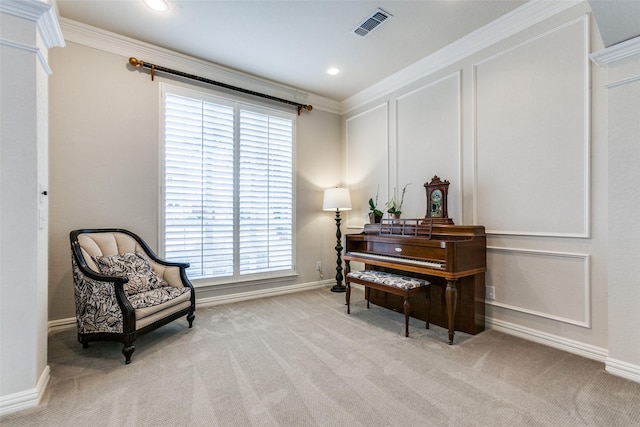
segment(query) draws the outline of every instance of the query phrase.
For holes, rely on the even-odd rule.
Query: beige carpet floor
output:
[[[120,343],[93,343],[86,350],[77,342],[74,328],[52,334],[48,342],[51,379],[40,406],[0,418],[1,427],[20,426],[640,426],[640,384],[607,374],[600,363],[491,330],[473,336],[457,333],[454,346],[446,345],[446,331],[438,326],[426,331],[423,322],[412,319],[409,339],[403,336],[403,315],[375,306],[367,311],[361,290],[354,290],[351,316],[346,314],[343,295],[323,289],[200,309],[191,330],[184,318],[138,338],[132,363],[125,366]]]

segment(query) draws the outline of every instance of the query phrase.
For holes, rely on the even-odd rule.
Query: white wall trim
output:
[[[530,1],[500,18],[469,34],[389,77],[379,82],[343,101],[341,105],[343,114],[351,111],[373,100],[390,93],[446,67],[497,43],[582,2],[581,0],[567,0],[554,2],[538,1]]]
[[[38,405],[42,397],[50,379],[50,369],[47,364],[41,375],[35,388],[0,397],[0,416],[6,415],[15,412],[34,407]]]
[[[266,289],[243,292],[238,292],[226,295],[199,298],[196,296],[196,308],[203,308],[223,304],[231,303],[292,293],[311,290],[325,287],[329,287],[335,283],[335,279],[327,279],[329,280],[318,281]],[[48,322],[48,332],[52,333],[71,328],[76,325],[76,321],[75,317],[53,320]],[[216,286],[211,286],[210,289],[216,289]],[[196,294],[197,296],[198,290],[196,287]]]
[[[587,358],[604,363],[608,355],[607,349],[590,345],[563,337],[543,332],[512,323],[492,318],[487,318],[486,323],[489,328],[501,332],[545,345]]]
[[[236,71],[210,62],[194,58],[187,55],[97,28],[62,17],[60,20],[65,40],[83,45],[127,58],[134,57],[140,60],[161,65],[165,67],[200,76],[232,85],[301,103],[311,104],[313,108],[339,114],[340,107],[338,102],[318,95],[308,93],[300,90]],[[122,66],[129,66],[125,62]]]
[[[605,88],[609,89],[629,84],[640,80],[640,74],[639,74],[623,79],[612,82],[605,85]]]
[[[583,259],[583,307],[585,318],[581,320],[572,319],[522,307],[512,305],[488,300],[485,303],[489,305],[548,319],[586,328],[591,328],[591,291],[590,268],[590,255],[587,254],[540,250],[487,246],[487,251],[492,251],[508,253],[518,253],[540,255],[563,258],[565,257]]]
[[[40,64],[44,71],[47,75],[51,75],[52,71],[48,64],[46,59],[42,52],[42,50],[37,47],[14,41],[4,39],[0,39],[0,45],[24,51],[35,54]]]
[[[292,293],[327,287],[334,284],[336,280],[325,280],[323,281],[311,282],[279,287],[231,294],[197,299],[196,300],[197,307],[203,308],[223,304],[232,303],[287,294]]]
[[[48,332],[49,334],[74,327],[76,326],[76,318],[74,317],[59,319],[48,321]]]
[[[61,47],[65,46],[63,35],[53,7],[49,4],[39,1],[27,1],[3,0],[0,4],[0,12],[31,21],[36,22],[39,33],[47,48],[57,47]]]
[[[619,360],[614,359],[607,357],[605,364],[605,370],[610,373],[614,375],[619,376],[631,380],[635,382],[640,383],[640,366],[632,364]]]
[[[620,61],[637,56],[640,56],[640,37],[635,37],[635,38],[625,41],[590,54],[590,59],[600,66],[611,66]]]

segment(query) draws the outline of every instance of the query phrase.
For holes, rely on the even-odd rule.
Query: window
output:
[[[162,219],[164,256],[169,260],[186,261],[192,265],[187,271],[190,278],[225,278],[236,280],[260,276],[287,275],[294,272],[294,217],[293,156],[295,115],[194,91],[162,85],[164,150],[163,163]]]

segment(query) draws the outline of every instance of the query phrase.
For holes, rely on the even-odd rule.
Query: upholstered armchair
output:
[[[126,364],[130,363],[137,335],[157,328],[185,315],[191,329],[193,324],[195,307],[195,292],[186,275],[187,263],[168,262],[157,257],[145,242],[134,233],[121,229],[83,229],[70,232],[78,339],[86,349],[90,341],[120,341],[124,343],[123,351]]]

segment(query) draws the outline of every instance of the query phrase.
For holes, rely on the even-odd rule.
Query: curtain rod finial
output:
[[[135,57],[130,57],[129,60],[129,62],[132,66],[137,67],[144,65],[144,62],[142,61],[137,60]]]
[[[313,107],[310,105],[303,105],[299,104],[298,107],[298,116],[300,116],[303,109],[308,111],[312,111]]]

